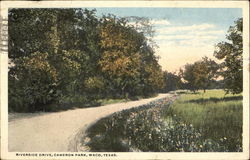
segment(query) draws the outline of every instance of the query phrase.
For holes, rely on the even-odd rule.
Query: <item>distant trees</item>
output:
[[[68,103],[75,102],[88,103],[100,98],[128,98],[136,96],[148,96],[158,92],[163,87],[163,73],[157,61],[152,44],[146,36],[150,31],[150,26],[144,18],[139,29],[130,23],[129,19],[121,18],[111,15],[100,17],[96,17],[95,10],[71,9],[11,9],[9,12],[9,56],[10,60],[9,69],[9,109],[16,111],[32,111],[45,109],[43,105],[54,103]],[[136,18],[136,24],[140,24],[140,19]]]
[[[191,90],[194,92],[199,89],[203,89],[205,93],[207,88],[224,88],[227,94],[228,92],[235,94],[241,93],[243,89],[243,54],[242,56],[243,51],[242,34],[243,28],[242,24],[243,19],[241,18],[235,21],[235,25],[230,27],[228,31],[227,40],[229,41],[218,43],[214,52],[214,56],[218,59],[222,61],[219,65],[214,61],[205,57],[201,58],[203,59],[192,64],[186,64],[183,70],[180,70],[180,74],[182,75],[183,80],[183,88]],[[223,79],[221,80],[217,79],[220,75]]]
[[[205,92],[208,87],[209,89],[209,87],[214,80],[216,79],[217,75],[218,66],[216,62],[212,60],[207,58],[208,57],[203,57],[202,60],[196,62],[192,64],[186,64],[184,68],[183,77],[183,78],[185,81],[185,86],[189,89],[193,91],[197,91],[195,90],[201,89]]]
[[[165,84],[162,90],[162,92],[166,92],[173,91],[180,89],[184,88],[183,87],[182,77],[179,75],[178,74],[165,71],[164,72],[164,84]]]
[[[214,56],[218,59],[223,61],[220,65],[220,74],[224,79],[224,87],[227,92],[235,93],[239,93],[242,92],[243,88],[243,43],[242,39],[243,25],[243,19],[241,18],[236,21],[235,20],[235,25],[230,27],[228,31],[227,40],[229,41],[218,43],[214,52]]]
[[[212,60],[207,57],[203,57],[202,59],[191,64],[186,64],[183,69],[180,69],[178,73],[173,73],[165,71],[164,72],[164,86],[161,91],[163,92],[167,92],[176,90],[181,89],[187,89],[194,92],[201,89],[205,92],[208,89],[221,87],[221,82],[217,82],[219,65],[213,60]]]

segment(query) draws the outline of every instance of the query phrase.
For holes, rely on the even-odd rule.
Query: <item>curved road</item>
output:
[[[160,99],[164,97],[170,96],[170,94],[159,94],[157,97],[128,102],[112,104],[98,107],[78,109],[65,111],[61,112],[52,113],[48,113],[28,118],[17,119],[9,122],[9,151],[12,152],[47,152],[76,151],[75,147],[79,141],[75,137],[79,137],[79,133],[84,133],[87,127],[92,124],[98,120],[115,112],[149,103],[154,100]]]

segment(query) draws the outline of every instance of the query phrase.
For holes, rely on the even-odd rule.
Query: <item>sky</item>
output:
[[[156,55],[159,56],[159,63],[162,67],[162,69],[171,72],[177,71],[187,63],[192,63],[200,59],[205,56],[214,59],[213,54],[215,45],[219,42],[224,41],[229,27],[233,25],[236,20],[242,16],[242,10],[239,8],[96,8],[97,12],[97,15],[107,14],[109,13],[121,17],[135,16],[144,17],[151,19],[155,33],[154,40],[159,47],[156,51]]]

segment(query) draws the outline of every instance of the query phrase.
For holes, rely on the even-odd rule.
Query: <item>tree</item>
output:
[[[155,93],[163,86],[163,74],[161,68],[158,63],[152,44],[146,35],[152,32],[149,26],[143,19],[137,19],[137,24],[141,21],[143,28],[137,30],[136,26],[132,26],[128,24],[128,19],[110,15],[101,17],[96,16],[95,10],[79,9],[11,9],[9,12],[9,57],[10,61],[9,68],[9,94],[11,97],[9,103],[10,109],[17,110],[20,108],[24,110],[41,110],[37,105],[47,105],[51,103],[80,103],[88,101],[89,104],[99,98],[114,98],[121,97],[132,98],[138,95],[150,95]]]
[[[202,60],[194,63],[195,67],[194,73],[195,75],[195,83],[196,85],[199,89],[203,89],[204,92],[209,88],[213,81],[217,78],[217,74],[218,66],[216,62],[212,60],[207,58],[208,57],[203,57]]]
[[[30,111],[41,110],[45,108],[38,108],[42,105],[54,101],[57,94],[57,86],[58,78],[57,73],[54,67],[49,64],[48,59],[48,54],[46,53],[35,52],[28,57],[23,57],[15,60],[15,65],[19,67],[14,67],[15,71],[15,75],[11,74],[9,76],[9,107],[15,110],[20,111],[23,106],[23,110]]]
[[[220,65],[220,74],[224,79],[224,88],[228,94],[228,92],[230,92],[234,94],[242,92],[243,88],[243,54],[242,56],[243,50],[242,34],[243,28],[243,20],[244,19],[240,18],[236,21],[235,20],[235,25],[230,27],[228,31],[228,35],[226,37],[228,41],[224,42],[221,42],[216,45],[216,49],[214,52],[214,56],[218,59],[223,61]]]
[[[141,43],[143,40],[143,35],[141,35],[131,28],[125,27],[126,21],[118,19],[115,17],[109,16],[107,17],[103,17],[102,24],[100,28],[101,44],[101,48],[103,53],[101,59],[99,60],[99,64],[104,75],[109,81],[110,85],[109,84],[111,91],[123,97],[127,94],[129,94],[129,88],[137,85],[137,77],[139,76],[140,58],[139,50]]]
[[[208,57],[203,57],[202,60],[196,62],[192,64],[189,64],[185,65],[185,69],[183,75],[184,80],[186,80],[186,87],[194,92],[199,89],[203,89],[204,91],[205,92],[216,78],[217,78],[217,74],[218,66],[216,62],[212,60],[207,58]]]
[[[94,16],[94,11],[78,9],[11,9],[9,12],[9,56],[10,60],[9,71],[9,91],[11,97],[15,98],[24,99],[23,107],[39,104],[47,104],[52,102],[56,102],[66,97],[80,95],[86,95],[87,89],[88,87],[84,81],[99,74],[97,71],[97,59],[100,54],[98,41],[99,33],[96,31],[100,21]],[[10,99],[10,108],[17,106],[22,107],[18,101]],[[50,75],[42,76],[52,72],[56,77],[56,81],[50,82],[51,80]],[[39,66],[40,63],[46,66],[50,66],[48,70],[43,70]],[[24,91],[29,90],[30,98],[25,97]],[[49,89],[46,89],[46,86],[50,86],[53,91],[54,96],[49,96],[52,94]],[[37,86],[33,83],[28,83],[34,79],[36,80]],[[33,63],[30,66],[31,61],[39,62],[37,64]],[[46,100],[46,95],[52,99],[50,100]],[[47,73],[42,73],[46,71]],[[31,78],[27,80],[30,76]],[[51,87],[52,82],[53,87]]]
[[[195,82],[196,80],[195,69],[195,65],[193,64],[186,64],[184,67],[183,76],[185,88],[186,88],[194,92],[199,89],[198,88],[198,87]]]
[[[127,25],[127,20],[118,18],[111,15],[107,17],[104,16],[100,27],[100,31],[101,41],[100,39],[102,54],[99,63],[101,70],[108,81],[107,82],[111,93],[118,94],[118,96],[125,97],[140,95],[150,94],[156,92],[162,83],[162,72],[160,67],[157,61],[152,48],[147,44],[147,40],[143,33],[138,31],[132,26]]]
[[[143,94],[144,95],[148,96],[152,94],[157,93],[164,87],[164,75],[162,69],[161,71],[161,67],[158,63],[156,59],[149,60],[146,64],[142,65],[142,78],[141,76],[142,81],[141,83],[144,87],[142,88]]]
[[[175,73],[173,73],[165,71],[163,74],[164,74],[164,81],[165,85],[162,91],[165,92],[173,91],[181,88],[182,86],[182,84],[181,77]]]

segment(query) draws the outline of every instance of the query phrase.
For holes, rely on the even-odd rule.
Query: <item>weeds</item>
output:
[[[233,94],[225,95],[225,91],[219,90],[208,90],[205,94],[201,92],[195,95],[187,94],[182,95],[167,111],[165,115],[166,117],[176,115],[181,118],[179,119],[187,124],[192,124],[193,126],[201,131],[202,135],[205,139],[212,139],[218,143],[227,146],[227,150],[232,152],[235,151],[242,151],[242,148],[238,146],[242,146],[242,108],[242,95],[231,95]]]
[[[87,147],[89,151],[100,151],[123,152],[183,152],[219,152],[238,151],[242,151],[240,140],[236,141],[232,141],[229,137],[219,136],[221,138],[214,139],[214,135],[210,137],[205,135],[206,131],[203,127],[200,128],[184,119],[180,114],[175,114],[174,107],[176,103],[172,104],[177,97],[176,95],[170,98],[165,98],[152,102],[149,104],[116,113],[99,121],[87,130],[87,134],[82,141],[82,145]],[[185,112],[188,116],[198,116],[201,112],[200,108],[197,108],[197,113],[192,114]],[[238,130],[230,132],[242,132]],[[224,135],[221,133],[217,133],[215,134]],[[214,127],[223,127],[214,125]],[[181,97],[177,102],[181,101]],[[229,106],[229,110],[233,110]],[[220,132],[219,128],[216,129]],[[214,113],[214,110],[210,111]],[[194,119],[198,117],[193,117]]]

